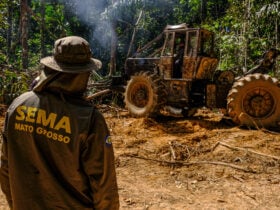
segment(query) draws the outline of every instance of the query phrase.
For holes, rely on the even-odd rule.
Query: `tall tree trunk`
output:
[[[275,22],[275,40],[276,38],[275,43],[275,47],[277,50],[278,44],[278,18],[276,15]]]
[[[113,19],[114,22],[112,24],[112,29],[111,46],[111,51],[110,55],[111,53],[110,60],[110,67],[109,76],[111,76],[115,74],[116,70],[116,56],[117,42],[117,38],[115,32],[116,32],[115,27],[116,29],[116,23]]]
[[[135,22],[133,33],[129,47],[127,55],[128,58],[130,55],[132,50],[132,46],[134,42],[137,29],[139,22],[141,19],[143,12],[142,10],[141,10],[138,18],[136,24]]]
[[[241,37],[241,42],[243,47],[242,52],[243,57],[244,57],[243,61],[243,65],[245,69],[247,69],[248,51],[248,32],[250,28],[250,20],[251,6],[251,2],[250,0],[246,0],[244,1],[245,5],[245,10],[243,24],[243,29],[240,39]]]
[[[110,62],[110,67],[109,76],[113,76],[111,75],[115,74],[116,70],[116,54],[117,44],[116,25],[116,23],[117,25],[116,20],[112,20],[112,30],[111,45]],[[116,0],[112,0],[112,5],[118,1]]]
[[[202,24],[205,19],[206,19],[207,15],[207,0],[201,0],[201,6],[200,4],[201,8],[201,12],[200,10],[201,16],[200,14],[201,18],[200,16],[201,20],[201,22]]]
[[[276,38],[275,44],[275,48],[278,49],[278,18],[276,15],[275,26],[275,40]],[[278,75],[277,76],[278,73],[278,68],[279,70],[278,66],[279,67],[277,64],[277,60],[276,58],[276,63],[274,72],[276,75],[277,77]]]
[[[11,51],[12,35],[12,28],[13,24],[12,24],[13,8],[13,2],[14,1],[10,0],[8,2],[8,15],[7,20],[8,24],[7,35],[7,56],[8,60],[7,58],[8,63],[10,63],[11,57]]]
[[[46,29],[45,22],[45,0],[41,0],[40,12],[41,14],[41,23],[40,27],[41,41],[40,39],[41,43],[41,50],[40,55],[41,53],[41,58],[45,57],[46,55],[45,38],[45,34],[46,32],[45,27]]]
[[[27,69],[28,67],[28,0],[21,0],[20,4],[21,10],[21,20],[20,18],[21,24],[21,37],[22,55],[22,67],[23,69]]]

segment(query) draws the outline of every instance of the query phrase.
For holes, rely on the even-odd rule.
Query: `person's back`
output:
[[[51,70],[47,68],[42,73],[43,77],[33,91],[28,92],[15,99],[7,111],[4,133],[4,139],[1,158],[1,186],[11,207],[15,210],[74,209],[118,209],[119,205],[113,151],[108,129],[103,115],[89,103],[85,101],[81,95],[85,90],[88,76],[88,72],[67,74]]]

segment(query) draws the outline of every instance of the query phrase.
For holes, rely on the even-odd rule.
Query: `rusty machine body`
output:
[[[185,116],[190,116],[194,114],[197,108],[203,107],[214,108],[224,108],[227,114],[235,123],[252,127],[275,127],[279,126],[280,118],[280,90],[278,80],[268,75],[267,72],[271,70],[279,53],[279,50],[271,50],[266,53],[260,63],[246,73],[240,75],[236,75],[231,71],[221,71],[217,70],[218,60],[214,52],[214,34],[206,29],[198,28],[189,28],[186,23],[178,25],[167,25],[162,34],[162,43],[157,50],[149,56],[141,56],[140,52],[147,51],[145,47],[138,51],[135,56],[127,59],[125,67],[125,74],[127,81],[124,92],[125,104],[130,114],[136,117],[153,117],[161,114],[162,109],[168,107],[172,110]],[[157,40],[161,40],[158,36]]]

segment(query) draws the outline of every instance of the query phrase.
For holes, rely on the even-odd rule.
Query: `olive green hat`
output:
[[[53,56],[46,57],[41,59],[40,63],[54,70],[61,72],[71,73],[75,73],[88,72],[93,70],[97,70],[101,68],[102,64],[100,60],[92,58],[92,55],[89,44],[86,40],[80,37],[76,36],[69,36],[56,40],[54,45]]]

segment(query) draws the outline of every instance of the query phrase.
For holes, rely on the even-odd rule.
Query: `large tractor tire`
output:
[[[259,128],[270,128],[279,126],[280,118],[280,90],[278,80],[269,76],[269,75],[256,73],[258,74],[250,74],[238,80],[234,83],[232,88],[229,93],[227,99],[227,104],[228,114],[236,124],[243,125],[250,127]]]
[[[160,80],[156,74],[151,74],[148,72],[141,72],[134,75],[128,82],[125,93],[125,101],[126,107],[131,115],[135,117],[154,117],[159,114],[160,109],[164,99],[164,88],[161,84]]]

